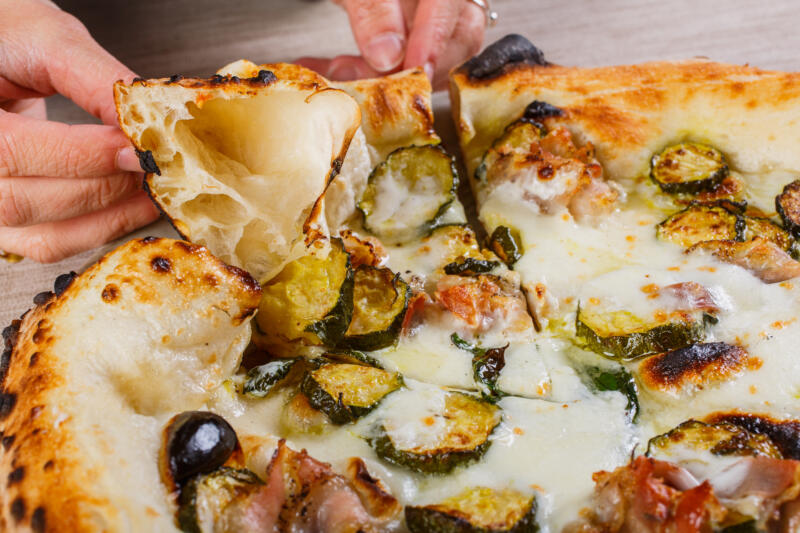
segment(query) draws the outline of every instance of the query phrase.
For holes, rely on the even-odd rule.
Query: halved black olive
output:
[[[222,466],[231,455],[238,445],[238,440],[234,429],[220,416],[210,412],[200,411],[188,411],[175,416],[166,431],[166,452],[169,472],[175,483],[179,484],[196,474],[210,472]]]

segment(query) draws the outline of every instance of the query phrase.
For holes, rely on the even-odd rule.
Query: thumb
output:
[[[341,4],[347,11],[354,37],[362,55],[370,67],[379,72],[385,72],[393,70],[401,64],[405,55],[406,31],[400,0],[342,0]]]

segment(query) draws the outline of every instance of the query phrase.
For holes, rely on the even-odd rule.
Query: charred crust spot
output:
[[[37,363],[39,356],[40,355],[38,351],[33,353],[30,357],[29,362],[29,367],[33,366]]]
[[[39,293],[34,296],[33,301],[34,305],[42,305],[46,303],[54,293],[50,291],[45,291]]]
[[[210,79],[211,83],[214,84],[220,84],[226,81],[226,80],[225,76],[218,74],[214,74]]]
[[[170,77],[168,83],[176,83],[184,79],[185,78],[181,75],[179,74],[175,74],[171,76]]]
[[[793,420],[783,421],[775,420],[767,416],[738,413],[733,413],[718,413],[711,415],[707,420],[708,424],[729,423],[745,429],[749,432],[764,435],[771,439],[786,459],[800,460],[800,421]]]
[[[203,279],[204,279],[205,284],[206,284],[211,287],[216,287],[219,283],[219,281],[217,277],[212,274],[206,274]]]
[[[331,167],[331,171],[329,176],[328,183],[329,183],[340,173],[342,166],[343,162],[343,158],[337,158],[332,161]]]
[[[741,347],[720,342],[695,344],[651,357],[642,363],[642,373],[644,378],[652,386],[659,388],[667,388],[680,387],[692,382],[707,382],[724,377],[739,370],[747,362],[748,356],[747,352]]]
[[[151,267],[153,271],[161,273],[169,273],[172,266],[170,260],[167,258],[159,256],[155,256],[151,261]]]
[[[261,288],[260,284],[246,271],[238,267],[230,265],[225,265],[225,269],[238,279],[239,282],[243,284],[248,291],[253,292],[260,292]]]
[[[140,77],[134,77],[132,81],[132,83],[141,83],[145,82],[145,79]]]
[[[33,512],[31,518],[31,529],[36,533],[42,533],[45,531],[46,523],[46,515],[44,507],[38,506]]]
[[[59,275],[56,279],[54,283],[54,291],[57,296],[59,296],[64,293],[71,284],[73,280],[78,276],[73,270],[71,272]]]
[[[43,408],[43,406],[39,405],[40,406],[35,406],[31,409],[30,414],[30,418],[33,419],[37,417],[39,415]]]
[[[8,451],[15,441],[16,437],[15,435],[5,435],[0,442],[1,443],[4,450]]]
[[[564,115],[564,111],[561,109],[546,102],[534,100],[526,107],[522,117],[530,120],[537,121],[552,117],[560,117]]]
[[[52,460],[48,460],[43,466],[43,470],[46,471],[50,470],[54,468],[54,461]]]
[[[144,172],[161,176],[161,172],[156,163],[152,153],[150,150],[146,150],[142,151],[135,149],[137,155],[139,160],[140,166]]]
[[[18,497],[14,499],[10,507],[10,511],[13,518],[18,523],[24,519],[26,512],[26,507],[24,499],[22,497]]]
[[[264,69],[258,71],[257,75],[249,79],[251,81],[266,85],[277,81],[277,78],[273,72],[269,70]]]
[[[21,466],[16,468],[9,473],[7,481],[7,486],[9,487],[15,484],[20,482],[24,479],[25,475],[25,467]]]
[[[157,242],[161,239],[160,238],[153,236],[148,236],[143,238],[141,242],[145,244],[149,244]]]
[[[107,284],[104,288],[101,294],[102,300],[108,303],[115,301],[119,295],[119,291],[118,287],[114,284]]]
[[[433,118],[431,110],[426,104],[425,100],[418,94],[415,94],[413,99],[412,106],[422,117],[425,122],[426,126],[425,125],[426,130],[430,135],[435,133],[433,126]]]
[[[0,420],[3,420],[8,417],[14,408],[17,402],[17,395],[13,393],[3,392],[0,395]]]
[[[483,79],[494,77],[500,74],[506,65],[522,63],[532,65],[546,66],[550,64],[545,60],[543,52],[523,36],[516,34],[510,34],[487,46],[482,52],[465,63],[462,67],[470,78]]]

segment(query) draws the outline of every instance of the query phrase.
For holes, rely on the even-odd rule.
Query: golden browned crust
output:
[[[800,117],[800,74],[768,71],[748,66],[722,64],[700,59],[681,61],[662,61],[636,65],[587,68],[525,63],[507,64],[494,75],[483,79],[472,78],[463,66],[451,72],[452,110],[469,171],[473,171],[487,148],[507,124],[521,116],[526,106],[536,99],[564,109],[565,115],[555,121],[562,122],[582,141],[591,141],[597,149],[597,156],[612,179],[632,178],[646,172],[650,156],[668,144],[685,139],[695,139],[711,143],[728,155],[735,171],[754,172],[775,168],[800,169],[800,154],[793,148],[800,140],[800,130],[796,125]]]
[[[149,238],[132,241],[110,253],[80,276],[61,276],[55,285],[56,292],[37,295],[35,306],[3,333],[6,341],[0,385],[0,430],[2,437],[0,476],[8,484],[0,493],[0,530],[61,532],[113,530],[173,530],[167,495],[156,476],[146,490],[163,501],[160,507],[148,504],[140,495],[142,475],[152,458],[135,442],[148,427],[159,428],[162,414],[137,412],[136,405],[123,405],[131,400],[109,392],[102,363],[92,364],[108,353],[92,353],[93,342],[80,342],[81,335],[91,338],[95,332],[92,320],[102,320],[103,308],[120,309],[119,322],[102,322],[107,334],[119,336],[118,358],[147,356],[139,353],[125,353],[125,333],[148,334],[159,325],[133,324],[132,319],[147,320],[145,316],[128,312],[132,306],[152,311],[162,306],[165,312],[174,314],[173,305],[191,306],[198,298],[205,298],[197,313],[215,313],[207,304],[224,310],[231,329],[225,335],[247,330],[246,320],[254,313],[261,295],[258,283],[242,270],[223,264],[202,247],[168,239]],[[114,446],[115,435],[132,440],[128,450]],[[181,336],[179,331],[166,331],[158,334]],[[168,378],[156,373],[150,377],[155,380]],[[162,301],[165,295],[172,295],[174,302]],[[80,324],[86,324],[86,331],[79,331]],[[87,438],[96,447],[86,447]],[[117,486],[106,485],[111,478]],[[80,364],[79,376],[73,373]]]
[[[421,68],[384,77],[344,82],[330,82],[336,87],[345,91],[355,99],[362,111],[362,127],[368,143],[378,148],[390,145],[394,147],[412,144],[439,143],[439,138],[433,129],[433,113],[431,103],[431,84]]]

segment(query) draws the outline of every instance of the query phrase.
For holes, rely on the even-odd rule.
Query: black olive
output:
[[[177,484],[196,474],[213,471],[225,463],[237,446],[238,440],[234,429],[220,416],[210,412],[200,411],[190,411],[179,414],[175,417],[167,431],[167,439],[166,448],[170,473]]]

